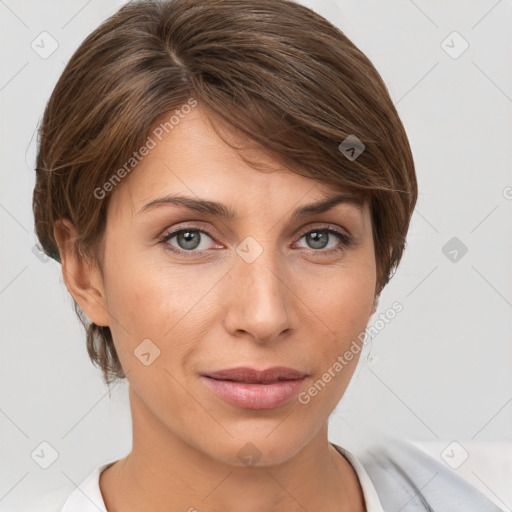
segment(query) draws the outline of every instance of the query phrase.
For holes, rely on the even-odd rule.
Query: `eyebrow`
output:
[[[227,220],[237,219],[238,213],[225,204],[214,201],[202,199],[197,199],[192,197],[176,194],[168,194],[170,195],[155,199],[144,205],[137,213],[137,215],[144,214],[157,208],[166,205],[173,205],[195,211],[201,213],[209,214]],[[357,196],[346,193],[342,193],[329,197],[321,201],[304,205],[294,211],[291,218],[295,220],[307,216],[326,212],[339,204],[350,204],[362,213],[364,206],[364,200]]]

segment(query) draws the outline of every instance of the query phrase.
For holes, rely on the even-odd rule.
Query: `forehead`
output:
[[[132,218],[143,211],[147,211],[150,204],[170,196],[188,197],[192,202],[207,201],[233,205],[229,212],[224,211],[224,217],[237,216],[247,209],[254,208],[264,211],[274,210],[281,215],[287,210],[334,196],[340,196],[340,188],[298,174],[287,168],[250,140],[238,134],[217,118],[213,120],[217,129],[221,130],[222,138],[216,133],[211,124],[212,118],[197,106],[167,133],[163,133],[160,137],[152,136],[152,147],[113,195],[111,209],[118,212],[129,204]],[[366,206],[350,200],[339,202],[355,213],[363,214]],[[240,152],[229,146],[243,147],[243,156],[250,159],[251,165],[244,161]]]

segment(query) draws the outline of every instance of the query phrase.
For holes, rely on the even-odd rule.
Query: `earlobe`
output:
[[[76,242],[77,238],[76,229],[68,219],[59,219],[55,224],[54,235],[58,245],[61,260],[63,279],[69,291],[89,320],[100,326],[109,326],[109,318],[106,306],[102,275],[97,265],[89,261],[81,254]]]

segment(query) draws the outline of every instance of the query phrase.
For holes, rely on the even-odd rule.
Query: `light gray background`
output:
[[[512,156],[512,1],[412,1],[310,0],[304,3],[335,23],[369,57],[383,77],[407,131],[414,155],[419,183],[419,197],[402,263],[381,297],[380,306],[370,325],[396,300],[405,309],[381,330],[365,350],[349,389],[330,419],[330,440],[355,451],[370,442],[379,432],[426,443],[434,456],[455,440],[469,451],[469,461],[478,459],[478,453],[496,453],[475,471],[466,462],[466,474],[506,511],[512,507],[512,499],[497,471],[498,456],[507,450],[507,465],[512,459],[512,268],[511,264]],[[124,1],[28,1],[0,0],[0,36],[1,176],[0,199],[1,249],[0,302],[1,328],[0,387],[0,510],[31,510],[28,504],[44,489],[65,484],[71,490],[103,461],[123,456],[131,449],[131,422],[126,384],[114,386],[111,397],[87,356],[84,332],[72,309],[72,301],[62,280],[60,265],[52,260],[42,262],[33,252],[35,239],[31,204],[34,182],[35,130],[58,77],[79,43]],[[44,60],[30,46],[46,30],[59,43],[56,51]],[[42,469],[35,461],[44,441],[57,451],[59,458],[47,469]],[[454,263],[443,252],[443,247],[455,236],[468,250]],[[455,59],[463,42],[449,35],[456,30],[470,47]]]

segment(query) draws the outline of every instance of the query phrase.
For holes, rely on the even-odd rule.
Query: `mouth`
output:
[[[240,367],[205,373],[203,376],[216,380],[235,382],[250,384],[270,384],[278,382],[302,379],[308,376],[305,372],[296,369],[278,366],[263,370],[259,370],[247,367]]]
[[[308,376],[306,373],[293,369],[281,367],[277,367],[261,371],[248,368],[237,368],[202,374],[201,377],[209,389],[226,402],[244,409],[273,409],[288,403],[298,392]]]

